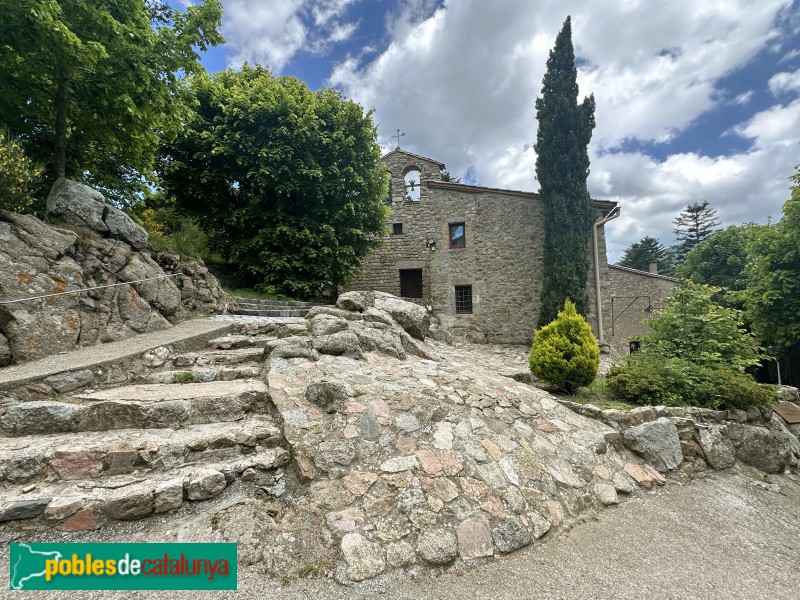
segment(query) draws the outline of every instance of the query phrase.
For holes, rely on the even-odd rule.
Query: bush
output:
[[[666,358],[652,354],[641,352],[631,356],[625,364],[614,366],[606,376],[608,390],[613,397],[636,404],[674,406],[686,404],[685,398],[689,397],[697,379],[696,369],[687,361],[675,358]]]
[[[536,377],[571,394],[578,387],[589,385],[597,375],[599,363],[599,347],[586,320],[576,312],[575,304],[567,300],[563,309],[554,321],[534,332],[534,341],[529,360],[531,370]]]
[[[741,311],[721,306],[714,301],[714,295],[720,292],[721,288],[688,282],[674,288],[665,301],[665,308],[657,313],[657,317],[647,322],[652,331],[642,338],[642,347],[649,351],[654,351],[663,357],[684,359],[694,364],[711,366],[722,365],[737,370],[760,364],[763,358],[762,351],[755,339],[743,326]]]
[[[613,367],[607,376],[607,387],[613,397],[632,403],[644,405],[689,406],[723,410],[734,409],[746,409],[751,406],[768,406],[776,400],[776,393],[771,386],[756,383],[750,376],[724,365],[700,365],[678,358],[661,356],[656,353],[643,351],[632,355],[625,364]]]
[[[34,202],[33,188],[41,176],[43,171],[41,167],[33,163],[24,153],[21,147],[11,136],[7,130],[0,129],[0,209],[19,213],[29,211]]]

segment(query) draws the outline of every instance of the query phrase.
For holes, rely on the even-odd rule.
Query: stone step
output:
[[[151,373],[146,376],[145,380],[151,383],[174,384],[200,383],[218,381],[231,381],[239,379],[249,379],[258,378],[261,371],[261,365],[257,363],[248,363],[234,366],[213,366],[203,367],[197,366],[184,369],[170,369]],[[259,357],[262,352],[259,348]]]
[[[111,522],[136,520],[179,509],[186,500],[194,502],[208,500],[220,495],[231,486],[248,486],[253,493],[259,488],[280,497],[285,489],[284,467],[288,462],[288,451],[278,447],[202,466],[186,465],[166,473],[150,473],[143,477],[135,475],[117,475],[97,480],[92,479],[46,482],[34,485],[17,485],[4,491],[0,500],[0,522],[7,526],[11,522],[38,518],[41,524],[63,531],[81,531],[97,529]]]
[[[287,301],[260,299],[251,298],[235,297],[236,302],[241,306],[255,306],[281,308],[311,308],[309,307],[320,305],[319,303],[304,301]]]
[[[269,416],[254,416],[248,419],[232,423],[215,423],[189,426],[178,430],[126,429],[113,431],[85,432],[76,440],[75,434],[62,434],[0,438],[0,492],[16,484],[91,479],[96,481],[117,475],[128,474],[140,475],[151,472],[164,471],[190,465],[231,459],[280,445],[283,439],[280,427]]]
[[[308,308],[262,308],[258,307],[252,308],[246,308],[242,307],[229,312],[233,314],[264,317],[304,317],[307,313],[310,307]]]
[[[248,379],[225,382],[191,383],[183,385],[169,384],[153,384],[131,385],[84,394],[78,394],[60,401],[50,400],[22,402],[7,405],[5,414],[0,419],[0,431],[8,436],[17,436],[56,433],[126,429],[179,427],[195,424],[236,421],[251,413],[266,413],[273,407],[267,386],[259,380]]]
[[[107,377],[109,369],[116,367],[126,370],[132,361],[136,361],[145,353],[167,346],[175,352],[188,352],[206,347],[209,339],[218,338],[232,329],[233,323],[212,319],[193,319],[176,325],[170,329],[142,334],[126,339],[99,345],[83,347],[67,353],[54,355],[19,365],[0,368],[0,390],[14,393],[27,384],[33,384],[61,376],[67,376],[63,391],[55,382],[52,387],[58,393],[79,387],[96,386]],[[80,380],[74,385],[70,381],[76,377]]]

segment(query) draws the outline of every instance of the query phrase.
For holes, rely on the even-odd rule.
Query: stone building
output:
[[[616,352],[626,355],[629,351],[629,340],[634,337],[643,335],[649,331],[645,322],[652,314],[654,310],[662,309],[664,299],[678,282],[678,279],[658,274],[656,263],[652,263],[649,272],[611,264],[609,268],[611,295],[611,320],[606,328],[606,340]]]
[[[349,288],[381,291],[412,299],[431,308],[443,327],[470,341],[497,343],[530,343],[540,308],[544,238],[544,208],[539,194],[441,181],[443,163],[397,149],[381,158],[391,173],[389,234],[383,247],[373,252],[363,261],[361,275]],[[588,285],[592,303],[589,318],[598,336],[596,278],[600,281],[601,322],[610,322],[610,283],[603,224],[597,230],[598,261],[599,277],[591,271]],[[599,221],[616,209],[616,203],[597,199],[594,203]]]

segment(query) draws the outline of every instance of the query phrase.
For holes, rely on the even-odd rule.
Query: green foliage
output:
[[[736,370],[760,364],[763,357],[762,352],[755,339],[743,326],[741,311],[716,304],[712,296],[721,290],[715,287],[688,282],[677,286],[665,300],[664,310],[656,312],[656,317],[647,322],[652,331],[642,338],[642,345],[646,352],[653,352],[663,357],[683,358],[695,364],[706,365],[726,365]]]
[[[171,383],[176,384],[185,384],[194,382],[194,375],[190,372],[180,372],[182,373],[177,373],[173,375],[171,379]]]
[[[212,77],[198,76],[191,81],[191,92],[198,108],[176,137],[164,146],[161,172],[165,189],[180,211],[195,217],[209,238],[209,244],[228,262],[255,279],[257,288],[269,294],[306,298],[320,297],[324,290],[343,285],[357,273],[360,260],[378,244],[386,219],[387,174],[379,164],[380,152],[371,115],[333,90],[310,91],[304,83],[292,77],[273,78],[266,68],[244,66],[240,72],[225,71]]]
[[[666,358],[652,352],[640,352],[629,357],[625,364],[613,367],[607,376],[607,387],[612,396],[629,402],[643,405],[692,406],[721,410],[736,409],[746,409],[752,406],[768,406],[776,401],[776,392],[771,386],[756,383],[751,376],[722,365],[698,365],[681,358]]]
[[[675,227],[673,231],[678,241],[676,251],[678,262],[682,262],[687,253],[710,236],[719,223],[716,217],[716,210],[710,207],[708,201],[701,203],[694,203],[687,206],[673,221]]]
[[[775,392],[768,386],[761,386],[741,369],[759,364],[763,357],[762,350],[756,343],[754,337],[742,327],[741,311],[716,304],[712,298],[720,288],[688,282],[676,287],[665,301],[665,308],[653,319],[648,321],[652,331],[643,337],[641,350],[629,357],[623,365],[614,366],[607,377],[608,387],[613,396],[630,402],[671,406],[688,405],[719,409],[743,408],[770,404],[775,398]]]
[[[656,239],[647,235],[639,241],[633,243],[625,250],[621,259],[619,265],[648,272],[650,263],[655,262],[658,266],[658,273],[664,275],[670,275],[674,273],[674,267],[672,263],[671,258],[665,247]]]
[[[166,199],[161,193],[149,194],[146,199],[133,207],[129,214],[149,233],[149,247],[155,250],[174,252],[192,258],[196,258],[208,262],[221,262],[221,257],[210,250],[206,233],[202,230],[195,218],[182,213],[170,199]]]
[[[790,179],[794,183],[790,197],[784,205],[782,219],[775,225],[762,228],[757,236],[752,240],[750,248],[749,283],[745,303],[745,310],[754,331],[762,342],[781,347],[783,353],[800,347],[800,165]]]
[[[0,209],[12,212],[20,213],[29,211],[34,201],[32,192],[34,186],[41,176],[42,168],[29,159],[20,145],[11,135],[6,128],[0,128]]]
[[[595,123],[594,115],[595,103],[593,95],[588,97],[578,104],[577,74],[571,37],[571,21],[568,16],[549,55],[541,96],[536,101],[538,127],[535,148],[537,156],[536,169],[545,216],[545,235],[543,281],[539,326],[543,326],[553,320],[566,299],[573,300],[580,314],[587,315],[589,308],[587,286],[590,264],[588,249],[596,213],[589,195],[586,181],[589,169],[588,146]]]
[[[456,183],[461,183],[461,178],[450,174],[449,171],[443,169],[440,174],[441,181]]]
[[[763,226],[751,223],[739,226],[734,226],[715,232],[704,241],[696,246],[685,256],[685,260],[678,270],[679,276],[697,283],[712,285],[720,288],[721,292],[716,293],[713,298],[718,304],[738,309],[743,309],[749,283],[748,268],[750,261],[750,247],[762,234]]]
[[[147,185],[153,170],[159,135],[179,128],[185,108],[178,94],[182,75],[203,70],[197,52],[224,41],[216,29],[220,23],[222,10],[219,0],[206,0],[181,12],[157,1],[117,0],[108,3],[83,0],[0,0],[0,79],[4,91],[0,96],[0,122],[17,135],[31,158],[49,166],[51,177],[63,175],[83,181],[103,191],[110,199],[128,204]]]
[[[104,343],[109,343],[114,342],[116,338],[114,336],[110,335],[105,335],[100,338],[101,343],[106,344]]]
[[[534,341],[529,360],[531,370],[536,377],[569,393],[581,386],[589,385],[597,375],[599,363],[599,347],[589,325],[583,317],[577,313],[574,303],[568,300],[554,321],[538,330],[534,331]]]
[[[640,351],[630,356],[624,364],[613,366],[606,378],[609,392],[614,397],[638,404],[651,405],[677,406],[692,403],[686,399],[692,398],[692,390],[697,384],[697,369],[688,361],[678,358],[665,358],[655,353],[644,352]]]

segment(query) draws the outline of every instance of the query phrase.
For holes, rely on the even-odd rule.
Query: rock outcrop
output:
[[[53,186],[47,200],[47,212],[49,216],[57,217],[72,225],[86,227],[98,233],[121,239],[137,250],[142,250],[148,246],[148,233],[122,211],[107,202],[102,194],[83,184],[61,177]]]
[[[32,360],[79,346],[128,337],[134,334],[168,328],[191,311],[222,311],[224,294],[216,281],[199,262],[174,262],[174,266],[182,269],[183,277],[164,278],[166,273],[148,253],[136,251],[126,242],[110,238],[80,234],[48,225],[33,216],[0,212],[0,302],[72,291],[126,282],[130,284],[22,302],[0,304],[0,366]],[[88,221],[99,213],[87,209],[82,213]],[[132,283],[144,279],[152,281]]]

